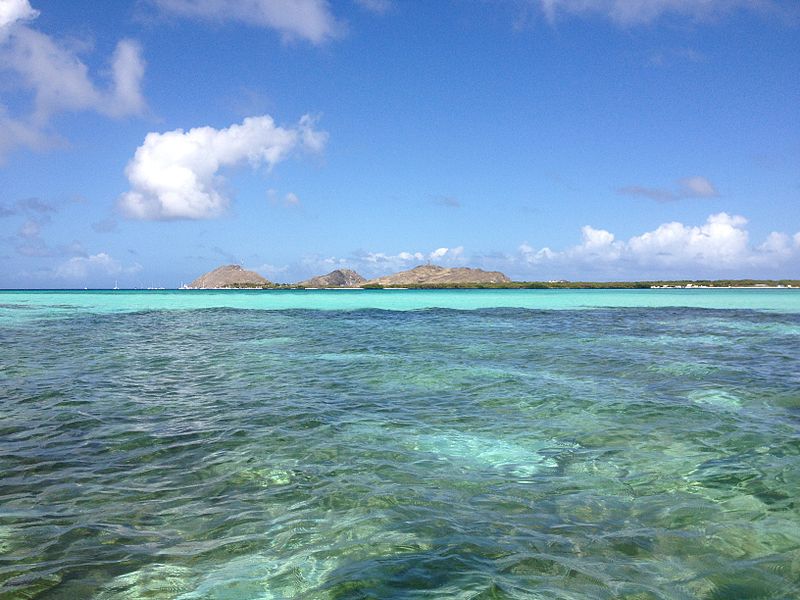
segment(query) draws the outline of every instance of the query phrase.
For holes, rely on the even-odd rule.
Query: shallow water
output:
[[[640,306],[617,307],[622,295],[589,294],[590,302],[556,296],[559,310],[484,305],[482,291],[446,295],[459,307],[409,310],[414,303],[441,302],[443,292],[320,292],[322,304],[393,295],[401,310],[325,305],[326,309],[263,310],[271,293],[0,293],[0,598],[97,599],[592,598],[663,599],[792,598],[800,594],[800,294],[776,291],[710,290],[735,307],[659,306],[665,290],[639,292]],[[535,291],[525,302],[542,301]]]
[[[273,310],[307,309],[314,310],[347,310],[376,309],[397,311],[436,308],[471,310],[486,308],[524,308],[538,310],[562,310],[615,307],[637,308],[652,307],[684,307],[726,309],[749,309],[765,311],[800,312],[800,289],[770,289],[701,288],[695,289],[545,290],[502,290],[365,290],[361,289],[319,290],[171,290],[149,291],[115,290],[88,291],[72,290],[28,291],[0,290],[0,320],[67,316],[81,311],[97,313],[222,308]]]

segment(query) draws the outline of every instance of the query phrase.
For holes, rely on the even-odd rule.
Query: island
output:
[[[271,282],[254,271],[246,270],[240,266],[231,264],[219,267],[194,279],[186,288],[191,289],[219,289],[249,287],[269,287],[273,285]]]
[[[479,268],[453,267],[426,264],[396,273],[368,280],[353,270],[339,269],[295,283],[274,283],[254,271],[246,270],[238,265],[224,265],[198,277],[182,289],[420,289],[672,289],[769,288],[800,289],[800,279],[683,280],[609,281],[569,281],[564,279],[543,281],[514,281],[500,271],[485,271]]]
[[[293,284],[297,287],[304,288],[324,288],[328,289],[335,288],[358,288],[368,281],[356,272],[349,269],[337,269],[325,275],[312,277],[312,278]]]
[[[473,285],[477,286],[482,284],[501,285],[511,283],[511,279],[499,271],[485,271],[481,269],[460,267],[456,268],[448,268],[430,264],[418,266],[412,269],[370,280],[363,287],[443,287]]]

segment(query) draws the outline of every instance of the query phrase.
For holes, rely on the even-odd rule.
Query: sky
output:
[[[794,0],[293,0],[0,0],[0,288],[177,287],[222,264],[239,264],[279,283],[349,267],[370,278],[426,263],[500,270],[516,280],[622,280],[700,278],[800,278],[800,5]]]

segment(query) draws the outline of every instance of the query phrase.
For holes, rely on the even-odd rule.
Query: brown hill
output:
[[[220,267],[202,275],[190,283],[188,287],[196,289],[239,287],[255,287],[265,285],[270,285],[269,281],[254,271],[249,271],[244,269],[238,265],[228,265]]]
[[[370,280],[365,285],[396,286],[394,287],[425,285],[443,286],[450,285],[488,283],[507,283],[511,281],[506,275],[497,271],[488,271],[472,268],[449,268],[433,265],[422,265],[409,270]]]
[[[347,269],[338,269],[322,276],[317,276],[294,284],[301,287],[314,287],[318,288],[335,287],[358,287],[367,280],[353,270]]]

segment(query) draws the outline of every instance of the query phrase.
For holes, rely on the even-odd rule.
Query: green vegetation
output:
[[[712,287],[716,288],[735,287],[775,287],[779,286],[800,288],[800,280],[787,279],[777,280],[758,280],[749,279],[745,280],[663,280],[641,281],[597,282],[546,281],[495,283],[430,284],[405,284],[401,287],[412,289],[648,289],[652,287]],[[374,288],[383,286],[365,286],[365,288]]]
[[[416,284],[405,284],[401,286],[386,286],[378,284],[365,284],[359,287],[366,289],[382,289],[394,287],[399,287],[411,289],[648,289],[654,287],[706,287],[715,288],[738,287],[785,287],[800,288],[800,279],[765,280],[745,279],[743,280],[667,280],[600,282],[542,281],[494,283]],[[294,284],[274,283],[266,285],[251,283],[241,283],[225,286],[229,289],[307,289],[303,286],[299,286]]]
[[[225,289],[298,289],[302,289],[291,284],[269,283],[270,284],[248,283],[236,283],[223,286]]]

